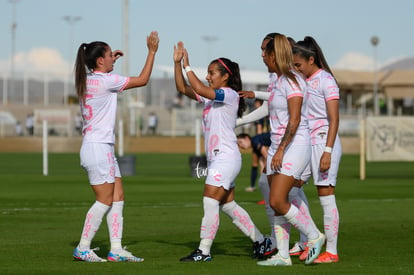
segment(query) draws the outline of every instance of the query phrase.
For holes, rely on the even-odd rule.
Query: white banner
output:
[[[400,116],[392,117],[386,116],[388,117],[367,117],[366,122],[366,130],[367,161],[414,161],[414,117],[408,117]]]

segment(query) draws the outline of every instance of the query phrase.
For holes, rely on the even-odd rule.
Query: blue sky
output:
[[[376,34],[380,40],[376,53],[379,64],[383,65],[398,59],[414,56],[414,25],[413,21],[414,1],[410,0],[379,1],[373,0],[353,0],[341,1],[331,0],[297,1],[263,0],[211,0],[207,1],[187,0],[154,0],[150,1],[136,0],[129,0],[130,74],[140,73],[147,52],[145,43],[146,35],[153,30],[158,30],[160,38],[160,46],[156,59],[156,65],[172,65],[173,44],[180,40],[184,41],[190,56],[190,63],[194,66],[205,67],[211,59],[223,56],[234,60],[244,69],[266,71],[260,56],[260,45],[263,38],[268,32],[280,32],[299,40],[308,35],[313,36],[320,44],[330,65],[334,68],[343,68],[359,70],[372,70],[374,51],[369,39]],[[75,52],[80,43],[101,40],[110,44],[113,49],[123,49],[123,0],[14,0],[16,13],[16,71],[67,72],[72,70]],[[0,0],[0,73],[10,71],[12,9],[11,0]],[[71,27],[62,17],[66,15],[83,17]],[[216,37],[215,42],[207,43],[202,36]],[[116,64],[116,72],[122,73],[122,60]],[[154,75],[162,74],[155,70]],[[73,30],[73,42],[70,38]]]

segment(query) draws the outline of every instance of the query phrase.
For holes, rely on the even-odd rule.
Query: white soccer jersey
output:
[[[205,149],[207,160],[222,159],[230,160],[236,157],[241,158],[240,152],[238,148],[236,135],[234,131],[236,123],[239,101],[239,97],[238,93],[230,88],[227,87],[216,90],[216,99],[212,100],[197,95],[198,102],[204,102],[203,117],[203,127],[205,143]]]
[[[271,94],[268,101],[271,130],[272,149],[276,150],[282,139],[285,133],[287,125],[289,121],[288,103],[288,99],[296,96],[303,97],[306,95],[307,91],[306,82],[300,75],[295,72],[293,72],[300,86],[299,87],[285,76],[278,78],[273,75],[270,76],[271,78],[268,89]],[[306,145],[310,145],[309,131],[306,113],[306,101],[304,100],[301,108],[301,120],[294,137],[291,142],[291,144]]]
[[[326,144],[326,140],[329,127],[329,123],[327,113],[326,102],[339,99],[339,89],[335,80],[331,74],[324,70],[320,69],[306,80],[308,85],[308,95],[306,100],[308,105],[308,118],[311,135],[311,141],[313,145],[318,144]]]
[[[90,142],[108,143],[115,144],[115,131],[114,133],[117,107],[117,96],[125,87],[129,81],[129,77],[122,76],[108,73],[95,72],[87,74],[87,90],[84,104],[81,103],[81,111],[83,119],[83,143]]]

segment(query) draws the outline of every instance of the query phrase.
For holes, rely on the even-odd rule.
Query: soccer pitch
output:
[[[49,158],[49,176],[42,176],[42,154],[22,154],[2,153],[0,157],[0,241],[0,274],[227,274],[262,274],[269,273],[298,274],[405,274],[414,273],[414,254],[412,250],[414,231],[414,173],[413,164],[408,162],[393,162],[367,163],[367,180],[359,181],[359,155],[343,155],[336,194],[340,215],[340,228],[338,246],[340,263],[306,266],[296,258],[292,258],[293,267],[260,267],[251,256],[251,242],[233,225],[228,217],[221,212],[220,227],[211,251],[213,258],[212,262],[200,263],[180,263],[179,258],[188,254],[198,246],[200,225],[202,216],[202,193],[204,180],[191,177],[188,154],[137,154],[136,176],[124,177],[125,199],[123,244],[134,254],[145,259],[144,263],[90,263],[73,261],[72,250],[78,243],[86,212],[94,201],[94,195],[88,184],[85,172],[79,167],[79,154],[51,154]],[[269,234],[270,230],[263,206],[256,203],[262,198],[259,191],[251,193],[243,191],[248,185],[250,173],[250,154],[244,154],[242,170],[237,181],[236,201],[245,207],[263,234]],[[315,187],[311,184],[304,187],[316,225],[322,230],[322,215]],[[100,248],[97,255],[106,256],[109,246],[107,226],[105,219],[91,246]],[[298,239],[298,232],[292,229],[291,244]]]

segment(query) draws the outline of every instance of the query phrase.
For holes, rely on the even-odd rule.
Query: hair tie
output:
[[[232,73],[226,64],[219,58],[217,60],[222,64],[229,73],[231,76],[232,74]]]

